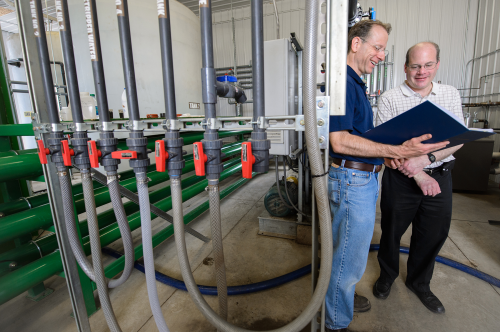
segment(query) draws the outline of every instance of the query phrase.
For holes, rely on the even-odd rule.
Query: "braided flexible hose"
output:
[[[66,172],[59,172],[60,184],[62,195],[64,214],[67,227],[68,236],[71,248],[77,262],[84,272],[92,281],[96,282],[95,272],[80,243],[73,204],[71,188],[71,182]],[[115,288],[121,285],[127,280],[130,275],[133,264],[134,257],[133,246],[129,225],[123,210],[124,219],[117,216],[117,208],[113,205],[123,240],[125,252],[127,253],[128,260],[133,260],[129,263],[131,267],[126,265],[123,274],[117,279],[111,279],[108,283],[108,288]],[[83,192],[86,205],[89,200],[95,203],[92,183],[92,189],[86,192],[85,189]],[[90,173],[86,170],[82,169],[82,188],[84,175],[90,177]],[[88,213],[90,211],[86,207]],[[90,218],[87,219],[90,223]],[[126,262],[127,265],[127,257]]]
[[[315,0],[306,1],[306,13],[304,61],[303,72],[304,82],[306,133],[310,156],[313,175],[323,174],[323,169],[318,142],[316,121],[316,56],[315,52],[317,44],[318,13],[320,9],[320,0]],[[321,241],[321,267],[318,284],[308,305],[296,319],[283,327],[273,330],[275,332],[297,332],[304,328],[317,313],[319,308],[322,304],[328,287],[331,272],[333,252],[331,217],[326,187],[326,181],[322,178],[315,178],[315,187],[320,219]],[[182,275],[187,288],[194,303],[211,324],[221,331],[228,332],[244,332],[249,331],[235,326],[221,319],[206,302],[202,296],[194,280],[189,264],[184,233],[184,224],[182,220],[182,215],[178,216],[174,214],[174,233]]]
[[[150,305],[157,327],[160,332],[169,332],[168,328],[163,315],[159,301],[156,284],[152,238],[151,219],[150,203],[148,189],[146,173],[136,173],[137,185],[140,207],[143,253],[147,288]],[[180,179],[172,176],[171,181],[171,189],[172,201],[175,202],[174,195],[181,191]]]
[[[218,184],[209,184],[207,189],[209,195],[210,217],[212,240],[216,273],[216,281],[219,306],[219,316],[223,319],[227,321],[228,311],[227,289],[226,272],[224,259],[222,230],[221,229],[220,200],[219,185]]]
[[[116,219],[119,227],[122,238],[124,249],[125,259],[125,263],[123,272],[119,279],[115,280],[118,282],[123,278],[123,282],[128,279],[134,267],[135,256],[133,242],[130,228],[124,208],[119,189],[118,174],[108,174],[108,187],[111,200]],[[110,280],[110,285],[113,280]]]
[[[95,201],[93,194],[93,181],[90,172],[86,172],[82,174],[82,186],[85,199],[85,206],[87,213],[90,243],[96,284],[99,297],[101,304],[108,326],[112,332],[121,332],[121,329],[116,319],[109,296],[107,283],[105,278],[104,269],[102,261],[102,256],[100,238]]]

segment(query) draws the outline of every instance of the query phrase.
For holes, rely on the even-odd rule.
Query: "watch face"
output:
[[[432,163],[435,162],[436,158],[433,154],[429,153],[431,154],[428,154],[429,159]]]

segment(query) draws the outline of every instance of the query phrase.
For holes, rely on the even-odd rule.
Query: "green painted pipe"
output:
[[[30,210],[26,210],[15,214],[4,217],[0,219],[0,243],[14,239],[24,234],[33,232],[39,229],[44,229],[49,227],[53,224],[50,206],[46,204]],[[100,206],[110,202],[109,192],[106,186],[94,191],[96,206]],[[147,174],[150,179],[150,186],[153,186],[169,179],[168,172],[152,172]],[[74,197],[77,214],[83,213],[85,209],[83,194]],[[135,178],[120,182],[120,184],[131,191],[136,192],[137,188]],[[240,147],[238,146],[222,151],[225,153],[231,149],[237,152]],[[190,166],[191,172],[194,168],[194,163],[191,161],[185,164]]]
[[[52,276],[60,273],[63,269],[59,252],[55,251],[27,265],[0,278],[0,305],[23,293],[28,289],[34,286]],[[101,245],[105,246],[111,243],[120,237],[118,227],[115,223],[100,231],[101,237]],[[136,213],[130,217],[129,221],[132,231],[140,226],[140,213]],[[164,207],[171,206],[171,199],[169,198],[160,202],[156,205],[164,211]],[[84,240],[84,248],[87,253],[90,252],[88,236]],[[209,181],[205,180],[197,185],[202,192]],[[221,198],[226,192],[227,188],[221,191]],[[241,165],[237,165],[236,173],[241,169]],[[240,181],[239,186],[243,185],[247,181]],[[236,187],[229,186],[232,190],[230,192],[234,191]],[[198,213],[202,213],[206,210],[200,209]],[[186,195],[186,199],[192,198],[190,195]],[[185,199],[183,192],[183,200]],[[116,230],[118,234],[116,238]]]
[[[22,154],[24,155],[9,156],[0,158],[0,182],[11,180],[30,178],[38,177],[43,174],[43,171],[37,154]],[[194,133],[181,133],[181,135],[184,139],[184,145],[188,145],[203,139],[203,132],[198,132]],[[164,137],[163,135],[156,135],[154,136],[147,136],[148,141],[147,148],[149,149],[154,150],[155,141]],[[231,131],[227,132],[222,132],[218,135],[221,138],[248,133],[251,131]],[[118,144],[118,148],[124,150],[129,149],[126,145],[126,140],[120,140]]]
[[[27,124],[6,124],[0,125],[0,136],[34,136],[33,125],[29,123]]]
[[[0,153],[0,158],[8,156],[12,156],[28,154],[35,154],[37,153],[37,149],[28,149],[26,150],[12,150],[1,152]]]
[[[34,208],[49,203],[47,194],[41,194],[24,198],[20,198],[13,201],[8,202],[0,204],[0,212],[7,216],[26,210]],[[124,172],[120,173],[120,181],[122,181],[135,177],[135,174],[133,170],[129,170]],[[77,184],[72,187],[73,196],[75,196],[83,193],[82,186],[81,184]],[[244,141],[238,141],[224,145],[223,149],[239,145]],[[97,189],[103,187],[103,185],[95,181],[94,182],[94,189]],[[184,157],[186,162],[187,162],[193,159],[192,153]],[[147,172],[151,172],[155,170],[156,166],[154,164],[149,166]]]
[[[20,265],[24,265],[40,257],[39,247],[43,256],[56,249],[58,245],[55,233],[38,240],[33,243],[26,244],[1,254],[0,255],[0,266],[4,265],[3,270],[8,267],[9,262],[15,261]],[[113,209],[98,214],[98,220],[99,228],[105,227],[115,222],[116,220]],[[170,186],[159,189],[150,193],[150,201],[153,203],[160,201],[170,195]],[[184,188],[188,187],[203,180],[203,177],[192,176],[183,180],[182,184]],[[126,216],[139,211],[139,206],[132,202],[124,203]],[[241,152],[241,145],[225,149],[226,156],[230,156]],[[88,229],[86,219],[80,223],[80,229],[82,236],[88,235]],[[228,168],[240,163],[240,158],[235,158],[224,163],[224,168]],[[195,169],[192,162],[187,164],[183,171],[187,173]]]

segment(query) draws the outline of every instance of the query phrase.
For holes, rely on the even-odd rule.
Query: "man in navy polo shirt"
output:
[[[333,264],[329,288],[326,297],[326,331],[339,330],[346,330],[353,317],[353,311],[362,312],[371,309],[371,303],[364,297],[355,294],[355,286],[364,273],[374,226],[376,206],[378,194],[378,173],[381,169],[385,157],[392,166],[400,166],[399,159],[421,156],[445,147],[449,142],[444,142],[433,144],[423,144],[422,141],[432,138],[429,134],[414,138],[398,146],[381,144],[359,137],[373,126],[373,113],[366,94],[366,87],[360,76],[364,74],[370,74],[377,63],[384,60],[386,47],[391,26],[380,21],[364,20],[352,27],[348,36],[346,116],[330,116],[330,156],[333,161],[329,171],[328,188],[331,211],[333,216],[332,226],[334,249]]]

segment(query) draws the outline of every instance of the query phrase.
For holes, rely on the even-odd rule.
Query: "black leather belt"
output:
[[[363,171],[370,172],[378,173],[382,169],[382,165],[375,166],[375,165],[366,163],[351,161],[345,160],[344,165],[344,167]],[[333,163],[334,163],[339,166],[341,166],[343,160],[338,158],[333,158]],[[374,165],[375,169],[374,171]]]

